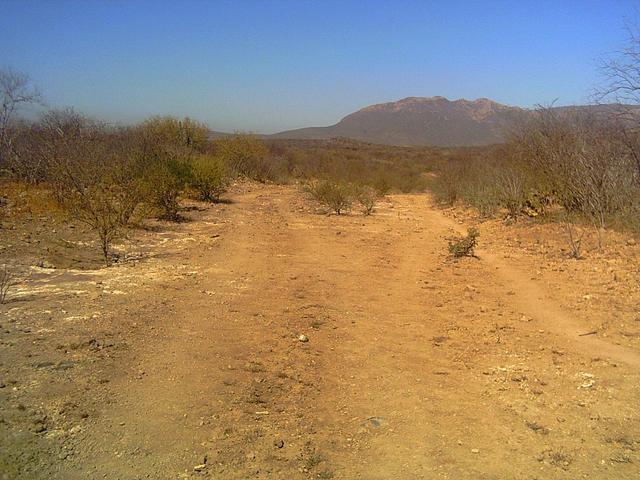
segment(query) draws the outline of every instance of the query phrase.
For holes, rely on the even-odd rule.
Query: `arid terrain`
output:
[[[603,250],[596,249],[595,238],[585,239],[585,260],[568,259],[561,226],[524,220],[508,226],[498,219],[482,223],[478,257],[453,260],[447,253],[447,238],[478,220],[461,209],[439,210],[427,194],[389,195],[373,214],[327,215],[294,187],[240,182],[231,187],[228,204],[191,203],[185,223],[152,222],[115,247],[121,260],[110,268],[99,268],[94,238],[79,242],[81,226],[43,224],[35,215],[0,231],[0,261],[31,265],[0,308],[0,479],[314,479],[638,479],[640,468],[640,247],[629,237],[607,231]]]

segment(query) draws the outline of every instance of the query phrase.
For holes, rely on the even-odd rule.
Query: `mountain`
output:
[[[519,121],[531,114],[531,110],[504,105],[485,98],[470,101],[463,99],[452,101],[440,96],[434,97],[410,97],[394,102],[378,104],[366,107],[345,117],[335,125],[324,127],[314,127],[285,131],[269,136],[269,138],[292,139],[323,139],[335,137],[346,137],[362,141],[381,144],[402,145],[468,146],[485,145],[504,141],[505,133]],[[553,107],[561,113],[578,110],[600,111],[609,106],[579,106],[575,107]]]
[[[485,98],[472,101],[462,99],[453,101],[439,96],[435,97],[410,97],[394,102],[372,105],[346,116],[337,124],[326,127],[314,127],[280,132],[270,137],[275,138],[300,139],[319,139],[335,137],[347,137],[373,143],[400,145],[437,145],[442,146],[481,145],[502,142],[504,129],[515,122],[524,111],[519,108],[502,105]]]

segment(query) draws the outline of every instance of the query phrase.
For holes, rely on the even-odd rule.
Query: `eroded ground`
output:
[[[418,478],[483,479],[634,479],[640,477],[640,296],[639,247],[624,236],[609,234],[603,251],[588,251],[584,261],[566,259],[560,229],[549,225],[483,223],[479,257],[453,261],[447,257],[446,238],[469,223],[469,216],[436,210],[426,195],[394,195],[381,204],[373,217],[320,215],[294,187],[236,185],[230,203],[187,212],[192,221],[135,233],[121,248],[123,261],[108,270],[51,269],[58,257],[83,257],[81,246],[40,262],[45,237],[4,229],[2,261],[21,259],[29,274],[0,309],[0,466],[6,478],[92,479],[185,478],[248,479],[414,479]]]

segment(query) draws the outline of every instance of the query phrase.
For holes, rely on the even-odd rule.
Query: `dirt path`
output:
[[[153,293],[162,307],[152,329],[136,346],[136,364],[122,366],[122,375],[109,386],[110,398],[96,422],[82,432],[81,451],[62,469],[60,478],[211,478],[472,479],[637,478],[640,473],[639,353],[590,336],[581,337],[582,321],[561,309],[559,300],[514,259],[502,259],[499,252],[480,252],[479,258],[453,262],[446,257],[446,238],[457,226],[430,206],[425,196],[395,196],[372,217],[319,215],[308,211],[298,192],[290,187],[263,187],[237,193],[214,232],[209,222],[194,222],[186,226],[193,245],[169,260],[193,273],[180,282],[168,283]]]

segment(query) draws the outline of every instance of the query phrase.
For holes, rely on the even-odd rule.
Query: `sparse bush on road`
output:
[[[338,215],[351,208],[353,201],[354,193],[352,187],[346,184],[334,182],[326,180],[316,180],[308,183],[305,189],[317,202],[329,208]]]
[[[477,240],[480,235],[479,230],[474,227],[468,229],[466,236],[458,236],[450,239],[449,241],[448,248],[451,255],[455,258],[459,258],[467,256],[475,256],[475,248],[477,244]]]

